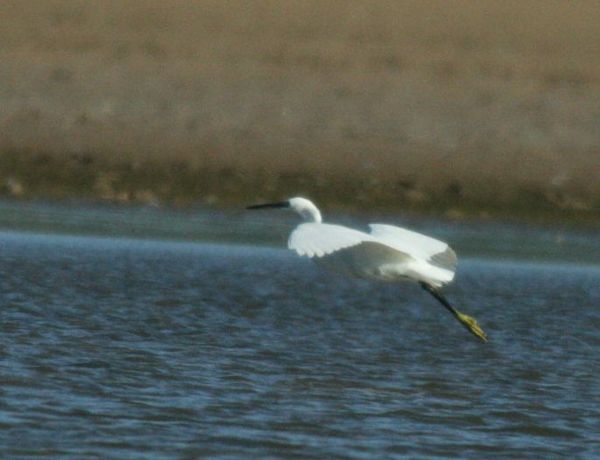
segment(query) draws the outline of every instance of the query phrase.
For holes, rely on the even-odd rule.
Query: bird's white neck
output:
[[[300,215],[306,221],[319,223],[322,222],[321,214],[318,208],[309,200],[301,197],[289,199],[290,207]]]
[[[320,212],[316,207],[313,209],[304,209],[298,213],[303,217],[303,219],[309,222],[321,223],[322,221],[322,217]]]

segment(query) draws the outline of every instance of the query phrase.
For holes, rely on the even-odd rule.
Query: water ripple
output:
[[[464,310],[476,315],[492,336],[489,345],[476,342],[418,288],[353,282],[324,272],[282,251],[244,247],[80,238],[0,235],[2,253],[0,326],[3,338],[0,348],[0,448],[4,457],[151,458],[245,457],[258,458],[594,458],[600,455],[598,440],[600,345],[597,335],[600,274],[596,269],[568,271],[561,266],[468,261],[462,264],[459,281],[447,294]]]

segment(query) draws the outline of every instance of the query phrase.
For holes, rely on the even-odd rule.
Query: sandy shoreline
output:
[[[197,203],[232,204],[304,193],[330,206],[347,209],[402,209],[451,217],[490,216],[600,222],[600,65],[593,44],[600,40],[600,12],[589,3],[573,5],[541,2],[456,2],[451,12],[444,2],[255,2],[250,9],[245,2],[71,1],[14,1],[0,12],[0,184],[3,195],[21,198],[76,198],[183,205]]]

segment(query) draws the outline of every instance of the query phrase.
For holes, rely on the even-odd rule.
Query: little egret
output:
[[[415,281],[441,303],[450,313],[474,335],[483,341],[487,341],[487,336],[475,319],[459,311],[450,304],[440,289],[453,280],[457,261],[455,252],[445,243],[419,233],[395,226],[383,224],[370,224],[370,233],[359,231],[342,226],[322,223],[321,213],[310,200],[300,197],[295,197],[286,201],[249,206],[248,209],[288,208],[298,213],[305,221],[292,232],[288,241],[288,247],[301,256],[306,256],[327,268],[351,276],[375,280],[392,282],[401,281]]]

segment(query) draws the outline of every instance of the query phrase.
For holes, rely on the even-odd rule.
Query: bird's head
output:
[[[300,197],[295,197],[286,201],[280,202],[261,204],[249,206],[245,209],[253,210],[257,209],[280,208],[287,208],[295,211],[305,220],[313,222],[321,222],[322,220],[320,211],[310,200]]]

